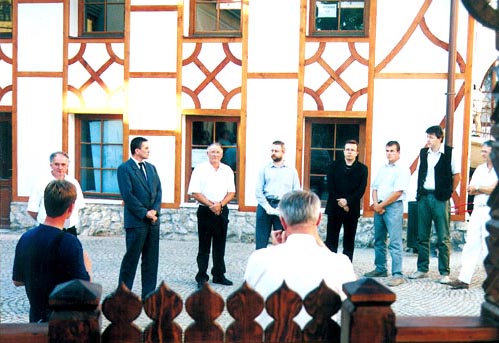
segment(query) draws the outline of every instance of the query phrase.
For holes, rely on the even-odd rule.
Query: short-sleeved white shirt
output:
[[[27,210],[31,212],[37,212],[37,223],[40,224],[44,222],[46,218],[46,212],[44,204],[44,191],[49,182],[55,180],[50,171],[48,174],[38,179],[33,188],[30,195],[27,207]],[[64,228],[68,228],[73,226],[78,227],[79,223],[79,210],[85,207],[85,201],[81,187],[78,181],[71,176],[67,175],[63,178],[67,181],[72,183],[76,188],[77,194],[77,198],[75,202],[75,206],[71,215],[64,223]]]
[[[235,192],[234,174],[232,169],[227,165],[221,162],[218,169],[216,169],[208,161],[202,163],[197,166],[192,173],[188,189],[188,194],[199,193],[203,194],[208,200],[215,202],[219,202],[224,199],[227,193]]]
[[[488,169],[486,162],[477,167],[473,174],[472,178],[470,182],[470,185],[477,187],[477,186],[482,187],[489,187],[495,184],[498,180],[498,178],[494,168]],[[490,195],[481,193],[474,196],[474,200],[473,202],[474,206],[486,206]]]
[[[285,243],[257,250],[250,255],[244,277],[245,281],[265,299],[285,282],[289,288],[298,293],[302,299],[311,291],[319,286],[323,279],[327,286],[338,294],[343,301],[346,297],[342,289],[343,284],[349,282],[358,280],[352,264],[346,255],[333,253],[325,246],[319,246],[313,235],[296,233],[288,236]],[[311,317],[303,309],[295,319],[302,328]],[[264,311],[256,320],[265,327],[270,321],[270,316]]]

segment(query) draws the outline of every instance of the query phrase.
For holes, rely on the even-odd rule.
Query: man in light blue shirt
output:
[[[396,141],[389,141],[386,145],[386,155],[388,162],[379,171],[371,186],[373,199],[375,240],[374,246],[375,252],[375,269],[365,274],[366,277],[388,277],[387,268],[386,248],[387,234],[390,242],[388,248],[390,252],[392,260],[392,274],[393,278],[388,282],[388,286],[397,286],[405,282],[402,271],[402,259],[403,247],[402,240],[403,210],[404,212],[403,202],[410,178],[410,171],[408,167],[400,165],[399,161],[400,157],[400,144]]]
[[[301,190],[300,183],[296,169],[286,163],[284,159],[285,149],[285,144],[281,141],[274,141],[272,144],[271,154],[272,162],[262,168],[259,172],[256,188],[256,196],[258,203],[256,214],[256,234],[255,238],[256,244],[256,249],[264,248],[267,246],[271,230],[282,230],[282,226],[280,220],[277,208],[281,197],[286,193],[297,190]]]

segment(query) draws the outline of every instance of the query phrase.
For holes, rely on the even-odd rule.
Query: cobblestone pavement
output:
[[[409,281],[392,289],[398,297],[392,308],[397,316],[478,316],[484,297],[484,292],[481,286],[486,274],[482,266],[478,269],[468,290],[450,290],[448,286],[438,283],[437,258],[431,258],[429,278]],[[178,241],[160,240],[160,256],[159,279],[163,281],[184,300],[196,290],[195,276],[196,268],[197,241]],[[1,302],[0,323],[28,322],[29,304],[23,287],[14,287],[11,280],[14,253],[19,234],[7,233],[0,233],[0,298]],[[125,249],[124,237],[96,237],[80,236],[83,246],[93,261],[93,281],[102,285],[104,297],[116,290],[120,263]],[[254,244],[236,243],[228,243],[226,251],[227,275],[235,284],[229,287],[210,283],[211,287],[225,299],[243,283],[243,276],[248,256],[254,249]],[[354,266],[359,277],[373,268],[374,250],[357,248],[354,257]],[[407,252],[404,256],[404,273],[408,275],[416,270],[416,255]],[[451,257],[451,278],[456,278],[460,269],[460,253],[454,252]],[[175,320],[184,328],[192,321],[185,310]],[[218,321],[224,328],[233,320],[225,310]],[[143,311],[141,315],[134,323],[144,328],[150,321]],[[140,270],[138,270],[133,291],[140,295]],[[377,278],[381,283],[386,283],[390,278]],[[103,328],[110,323],[104,318]]]

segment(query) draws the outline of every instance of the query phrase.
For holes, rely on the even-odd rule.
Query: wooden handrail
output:
[[[434,341],[437,337],[439,342],[499,342],[499,330],[496,324],[480,317],[401,317],[396,319],[396,342],[429,342]]]

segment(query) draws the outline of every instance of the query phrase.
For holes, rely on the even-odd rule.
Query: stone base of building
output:
[[[117,236],[124,235],[125,231],[123,225],[123,206],[110,204],[97,204],[87,203],[85,208],[80,213],[80,226],[78,230],[80,235],[97,236]],[[161,238],[175,240],[197,240],[197,220],[196,213],[197,207],[184,207],[177,209],[162,209],[160,219],[161,225],[160,230]],[[228,241],[250,243],[254,242],[255,230],[255,212],[241,212],[231,209],[229,217]],[[26,230],[36,225],[35,221],[26,212],[27,202],[11,202],[11,230]],[[372,217],[360,217],[356,237],[356,247],[374,247],[374,229]],[[460,251],[464,245],[467,222],[451,222],[451,244],[453,250]],[[319,228],[320,236],[325,240],[326,232],[327,215],[325,215]],[[404,220],[404,243],[407,247],[407,220]],[[436,241],[436,236],[431,239]]]

